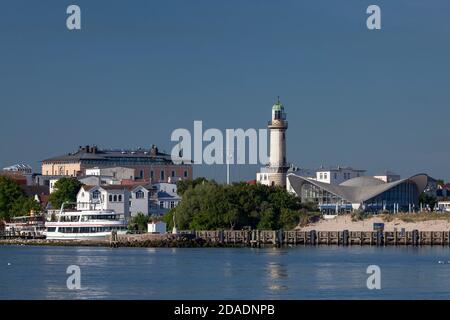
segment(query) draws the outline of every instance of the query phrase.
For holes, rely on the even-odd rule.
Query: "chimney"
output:
[[[151,151],[151,155],[154,156],[156,156],[158,153],[158,148],[154,145],[152,145]]]

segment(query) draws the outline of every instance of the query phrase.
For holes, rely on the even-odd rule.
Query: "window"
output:
[[[171,175],[173,177],[175,177],[175,172],[176,171],[172,170]]]
[[[324,173],[324,178],[325,180],[328,179],[328,174],[326,173]]]
[[[188,172],[186,169],[184,172],[184,177],[187,178],[188,176]]]
[[[160,201],[159,205],[162,210],[164,207],[164,201]]]
[[[163,169],[160,173],[160,180],[163,181],[165,180],[165,175]]]
[[[175,203],[176,202],[172,201],[170,203],[170,208],[174,208],[175,207]]]
[[[122,202],[122,195],[119,195],[118,197],[118,201],[121,202]]]
[[[142,170],[140,170],[140,178],[142,179],[144,176],[144,171]]]
[[[320,173],[320,178],[322,181],[323,177],[323,173]]]
[[[112,202],[113,200],[113,196],[111,195],[109,195],[109,202]]]
[[[144,197],[144,192],[141,190],[137,191],[135,194],[135,198],[138,199],[143,199]]]
[[[153,179],[154,177],[154,172],[152,169],[150,172],[150,178]]]
[[[337,180],[337,173],[334,173],[334,179]]]
[[[114,195],[113,199],[115,199],[112,201],[117,202],[117,195]]]
[[[95,199],[99,199],[100,193],[98,190],[95,190],[92,194],[92,198]]]

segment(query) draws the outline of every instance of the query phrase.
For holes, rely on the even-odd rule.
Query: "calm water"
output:
[[[437,261],[450,261],[450,249],[443,247],[424,247],[420,248],[394,247],[379,248],[373,247],[303,247],[280,249],[219,248],[197,249],[164,249],[130,248],[112,249],[108,248],[0,246],[0,299],[338,299],[342,298],[357,299],[450,299],[450,264],[441,264]],[[366,286],[366,267],[373,264],[379,265],[382,272],[382,290],[368,290]],[[66,268],[70,265],[78,265],[81,269],[81,290],[69,291],[66,285]]]

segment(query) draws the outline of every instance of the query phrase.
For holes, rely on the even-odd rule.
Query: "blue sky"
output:
[[[170,152],[170,133],[177,128],[193,129],[193,120],[203,120],[204,128],[263,128],[270,117],[271,106],[279,94],[288,114],[288,160],[302,167],[317,167],[321,165],[347,165],[367,169],[371,174],[388,168],[403,175],[425,172],[435,177],[450,180],[449,120],[450,116],[450,2],[445,0],[345,1],[180,0],[158,1],[3,1],[0,10],[0,167],[24,161],[39,171],[39,160],[73,151],[80,145],[93,144],[108,148],[148,147],[153,143]],[[77,3],[82,9],[82,30],[74,32],[65,29],[66,7]],[[366,7],[377,3],[382,9],[382,31],[369,31],[366,27]],[[225,166],[195,167],[195,173],[221,180],[225,179]],[[234,180],[255,178],[256,166],[239,166],[232,169]]]

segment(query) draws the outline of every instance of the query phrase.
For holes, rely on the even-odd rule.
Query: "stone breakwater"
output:
[[[5,239],[0,239],[0,245],[16,245],[39,246],[75,246],[98,247],[129,247],[178,248],[187,247],[191,248],[200,247],[220,247],[222,245],[204,240],[200,238],[195,238],[195,236],[173,235],[168,236],[164,235],[131,235],[129,236],[121,236],[115,241],[111,241],[111,239],[99,240],[95,239],[85,240],[60,240],[38,239],[23,239],[19,238]]]

